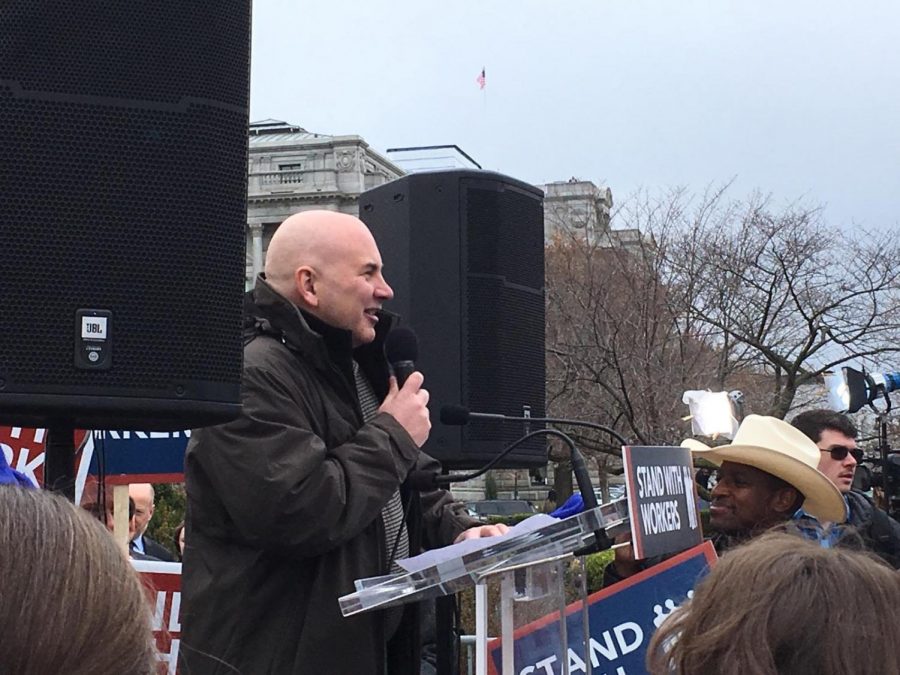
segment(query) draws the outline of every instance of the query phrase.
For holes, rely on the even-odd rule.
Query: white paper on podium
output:
[[[398,565],[409,573],[420,571],[433,566],[437,567],[448,561],[460,558],[464,555],[494,545],[500,540],[530,532],[541,528],[558,520],[546,514],[537,514],[522,521],[509,529],[505,535],[472,539],[466,540],[459,543],[428,551],[417,556],[397,561]]]

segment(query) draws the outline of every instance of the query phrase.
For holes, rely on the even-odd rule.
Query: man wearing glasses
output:
[[[816,409],[799,414],[790,422],[817,444],[821,452],[818,469],[834,483],[844,496],[849,508],[849,517],[846,525],[836,525],[821,523],[801,509],[795,517],[798,526],[806,535],[819,540],[825,546],[831,546],[842,540],[846,543],[853,541],[853,533],[861,537],[864,547],[881,557],[900,570],[900,524],[874,505],[871,499],[861,491],[851,489],[856,466],[862,458],[862,451],[857,447],[856,438],[858,434],[856,427],[846,415],[825,409]]]

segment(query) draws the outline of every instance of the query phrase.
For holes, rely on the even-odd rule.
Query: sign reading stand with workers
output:
[[[635,558],[643,559],[685,550],[701,543],[702,537],[691,453],[687,448],[676,447],[624,446],[623,459],[628,496],[631,530]]]

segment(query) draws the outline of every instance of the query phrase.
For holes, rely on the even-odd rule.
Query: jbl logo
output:
[[[82,317],[82,324],[81,337],[92,339],[106,339],[107,335],[107,317]]]

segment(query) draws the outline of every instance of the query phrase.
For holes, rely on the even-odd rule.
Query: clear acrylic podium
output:
[[[559,653],[590,664],[585,580],[582,567],[570,565],[573,552],[593,543],[596,531],[603,530],[610,539],[629,529],[628,510],[623,498],[561,520],[546,516],[533,518],[519,524],[506,536],[471,541],[404,561],[408,573],[356,580],[357,591],[339,599],[343,616],[449,595],[475,586],[476,674],[488,674],[488,658],[493,659],[496,672],[509,675],[515,672],[514,632],[525,625],[539,619],[543,628],[539,639],[557,641]],[[488,613],[499,608],[500,642],[489,645]],[[574,574],[577,581],[580,568],[581,578],[574,597],[566,595],[566,576]],[[577,635],[570,635],[564,617],[580,612],[580,619],[572,623],[580,628]],[[553,671],[567,673],[569,658],[563,658]]]

